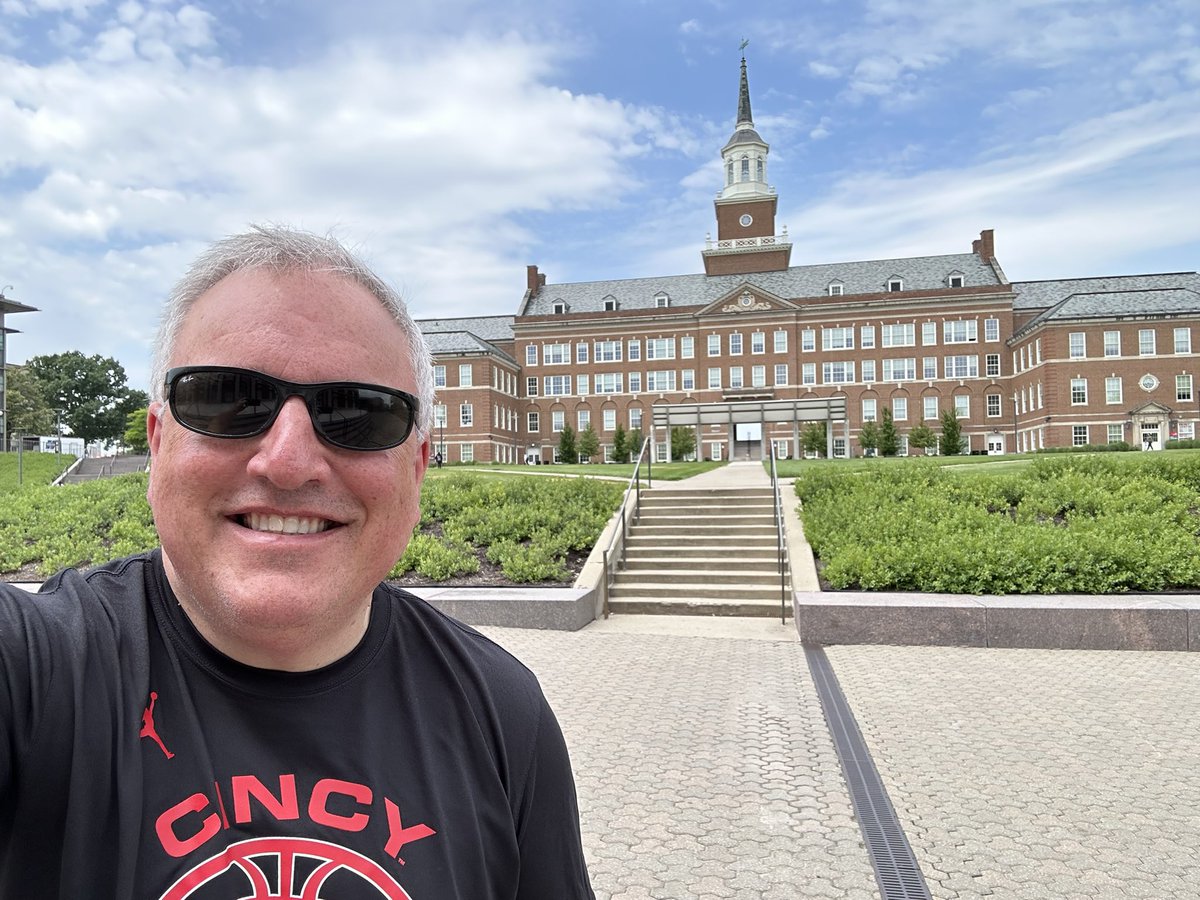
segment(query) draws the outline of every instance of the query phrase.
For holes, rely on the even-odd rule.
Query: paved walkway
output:
[[[850,646],[826,649],[936,899],[1194,898],[1200,863],[1200,779],[1195,776],[1200,705],[1200,654]],[[484,628],[537,672],[563,725],[576,767],[587,853],[599,900],[690,898],[839,898],[863,900],[880,897],[795,629],[767,620],[698,621],[615,617],[573,633]]]

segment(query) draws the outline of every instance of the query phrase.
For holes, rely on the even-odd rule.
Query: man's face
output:
[[[335,448],[317,437],[302,398],[291,397],[267,433],[251,438],[223,439],[192,433],[173,419],[165,404],[152,406],[147,426],[152,456],[149,497],[161,541],[169,581],[193,623],[215,646],[248,663],[289,669],[324,664],[352,648],[365,627],[371,592],[402,554],[419,515],[419,490],[428,463],[429,445],[412,436],[399,447],[377,452]],[[364,288],[334,275],[244,271],[228,276],[199,298],[186,316],[169,365],[210,364],[251,368],[293,382],[354,381],[384,385],[416,393],[417,387],[403,332],[387,310]],[[293,650],[327,643],[326,652],[298,662]],[[304,533],[281,533],[280,527],[294,524]]]

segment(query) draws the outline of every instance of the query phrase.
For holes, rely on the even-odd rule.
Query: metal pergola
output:
[[[656,405],[652,407],[652,426],[656,436],[660,427],[665,430],[668,460],[670,456],[670,428],[675,427],[694,427],[697,431],[697,448],[701,447],[702,435],[700,429],[706,425],[728,425],[728,458],[733,459],[736,424],[767,424],[785,422],[792,423],[792,440],[796,456],[800,455],[799,440],[801,423],[826,422],[827,458],[833,455],[833,423],[841,421],[843,428],[843,434],[849,445],[849,425],[845,397],[781,400],[750,400]],[[762,429],[761,443],[767,440],[766,428]]]

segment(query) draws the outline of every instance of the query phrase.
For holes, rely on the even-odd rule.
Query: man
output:
[[[152,462],[149,493],[162,550],[51,578],[38,596],[0,590],[0,897],[228,900],[235,898],[472,898],[590,898],[572,776],[560,730],[533,676],[496,645],[405,592],[381,584],[418,523],[418,494],[429,460],[432,373],[427,345],[397,295],[340,245],[308,234],[264,228],[220,241],[197,261],[169,299],[156,348],[148,433]]]

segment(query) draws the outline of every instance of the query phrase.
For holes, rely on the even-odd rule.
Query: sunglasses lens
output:
[[[249,372],[202,371],[184,374],[175,381],[171,395],[173,415],[186,427],[210,435],[234,437],[252,436],[261,432],[269,426],[279,407],[279,391],[269,382]]]
[[[310,408],[318,430],[332,444],[346,448],[367,450],[388,448],[401,444],[407,437],[413,424],[413,410],[406,398],[398,394],[362,387],[340,386],[317,391]]]

